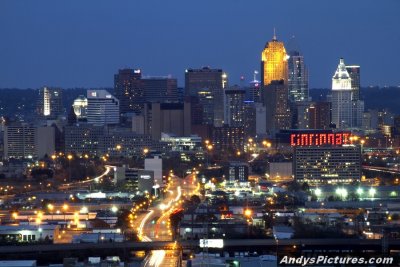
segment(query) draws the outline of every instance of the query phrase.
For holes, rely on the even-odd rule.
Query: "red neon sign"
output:
[[[291,146],[308,146],[331,145],[336,145],[351,144],[351,133],[347,133],[341,132],[343,133],[307,133],[291,134],[290,138],[290,142]]]

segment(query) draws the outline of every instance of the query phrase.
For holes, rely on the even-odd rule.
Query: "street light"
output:
[[[68,161],[69,171],[69,179],[68,179],[70,182],[71,178],[71,164],[70,163],[73,158],[73,157],[70,153],[67,157]]]
[[[362,188],[358,188],[356,192],[357,192],[357,194],[361,197],[363,194],[364,193]]]
[[[49,210],[49,211],[53,211],[54,207],[54,205],[52,204],[48,204],[47,207]]]
[[[374,197],[377,192],[375,188],[370,188],[369,193],[369,195],[372,197],[370,198],[374,198]]]
[[[338,194],[341,198],[343,200],[347,197],[348,193],[346,189],[344,188],[337,188],[336,190],[336,194]]]
[[[322,194],[322,190],[320,188],[316,188],[314,192],[317,197],[319,198]]]
[[[245,216],[249,218],[250,217],[252,216],[252,210],[248,209],[245,209],[244,214]]]

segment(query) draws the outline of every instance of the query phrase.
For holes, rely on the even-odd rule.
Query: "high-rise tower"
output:
[[[288,67],[288,80],[289,100],[293,102],[305,101],[309,101],[308,75],[308,71],[305,65],[303,55],[299,51],[293,50],[289,52]]]
[[[40,118],[49,119],[57,119],[59,116],[64,114],[64,110],[62,100],[63,93],[61,88],[56,88],[44,87],[39,90],[38,95],[37,106],[36,111]]]
[[[266,108],[266,130],[269,135],[274,136],[279,130],[286,129],[290,129],[291,125],[291,113],[288,101],[288,93],[287,84],[285,84],[283,80],[277,81],[273,80],[271,84],[266,87],[264,93],[264,103],[263,103]]]
[[[336,128],[342,128],[340,129],[348,128],[352,128],[353,126],[352,91],[351,79],[349,74],[346,68],[343,57],[341,58],[339,64],[335,73],[332,79],[332,121],[336,126]]]
[[[224,90],[228,85],[227,74],[221,69],[212,69],[208,67],[206,67],[199,69],[187,69],[185,72],[185,95],[197,98],[200,105],[203,105],[203,124],[212,124],[215,126],[222,126],[223,122],[224,112],[223,108]]]
[[[356,65],[352,65],[350,66],[346,66],[346,70],[347,70],[350,76],[351,80],[351,85],[353,93],[353,100],[359,100],[360,98],[360,66]]]
[[[114,75],[114,83],[115,97],[119,100],[121,113],[127,113],[131,112],[140,113],[144,106],[144,92],[143,85],[141,79],[142,75],[140,69],[120,69],[117,74]]]
[[[267,86],[274,80],[278,81],[283,80],[286,85],[288,78],[288,63],[287,61],[288,57],[283,42],[280,42],[277,40],[275,32],[272,40],[266,44],[264,49],[262,52],[261,73],[262,79],[262,85]]]
[[[244,106],[245,94],[245,90],[240,88],[240,87],[236,85],[225,90],[225,102],[224,109],[225,107],[224,123],[232,127],[243,127],[245,119]]]
[[[108,125],[113,123],[114,125],[119,123],[119,103],[118,99],[111,95],[108,91],[104,90],[87,90],[87,119],[88,123],[98,126]]]

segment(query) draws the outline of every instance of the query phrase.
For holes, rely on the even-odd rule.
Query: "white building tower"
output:
[[[95,125],[99,125],[99,126],[111,124],[119,124],[119,101],[112,95],[108,91],[104,90],[87,90],[87,99],[88,103],[87,108],[87,119],[88,123]]]
[[[332,123],[336,125],[336,128],[342,129],[351,128],[353,127],[352,96],[352,92],[351,79],[349,74],[346,68],[343,57],[341,58],[339,64],[335,73],[332,79]]]

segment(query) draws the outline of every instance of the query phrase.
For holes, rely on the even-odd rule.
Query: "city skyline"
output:
[[[350,64],[360,65],[363,71],[362,86],[377,85],[382,86],[389,85],[396,86],[400,84],[395,65],[398,55],[394,52],[400,43],[396,28],[400,21],[396,13],[399,6],[398,1],[386,1],[384,5],[375,6],[373,1],[353,2],[337,1],[336,6],[308,1],[297,3],[290,1],[275,3],[256,1],[250,4],[221,1],[210,6],[210,1],[199,3],[165,3],[157,1],[142,3],[124,2],[118,7],[103,1],[79,3],[74,1],[62,4],[55,4],[49,1],[38,3],[20,3],[12,1],[4,1],[0,10],[0,36],[4,41],[0,43],[0,52],[2,59],[0,63],[0,88],[37,88],[45,85],[65,87],[112,87],[114,74],[121,68],[141,68],[145,76],[171,75],[177,78],[179,86],[183,86],[185,69],[207,66],[224,69],[228,73],[230,85],[239,84],[242,74],[249,83],[253,78],[253,70],[259,71],[260,54],[266,42],[272,39],[274,26],[277,31],[277,38],[288,47],[290,38],[294,35],[309,69],[310,88],[328,88],[338,59],[343,56]],[[220,19],[221,9],[232,14],[231,18]],[[265,10],[282,9],[286,12],[272,12],[267,16]],[[373,53],[378,41],[381,51]],[[386,16],[375,16],[383,12]]]

